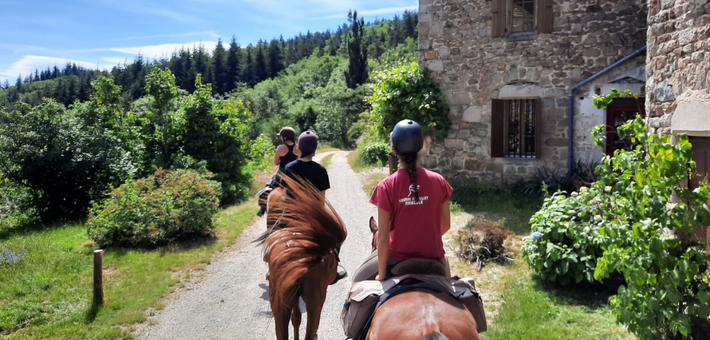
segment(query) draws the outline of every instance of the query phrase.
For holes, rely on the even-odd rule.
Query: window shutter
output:
[[[491,158],[497,158],[504,157],[505,151],[505,137],[504,133],[505,129],[505,116],[504,111],[505,109],[504,100],[492,100],[491,131]]]
[[[552,33],[553,29],[553,23],[554,19],[553,12],[553,0],[537,0],[537,33]]]
[[[506,24],[506,2],[509,0],[492,0],[492,37],[500,37],[504,36],[505,32]]]
[[[542,148],[543,142],[542,144],[543,134],[542,135],[543,127],[543,122],[542,118],[543,114],[542,107],[540,99],[535,99],[535,118],[534,116],[535,122],[535,158],[540,159],[542,155]]]

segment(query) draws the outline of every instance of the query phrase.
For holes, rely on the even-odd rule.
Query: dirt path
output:
[[[249,243],[263,231],[265,222],[263,218],[254,225],[244,230],[237,242],[205,269],[202,280],[187,286],[187,291],[175,295],[165,308],[137,330],[137,339],[275,339],[274,326],[268,300],[268,281],[264,278],[268,266],[262,261],[261,248]],[[369,252],[371,236],[367,224],[369,217],[377,212],[368,202],[368,196],[363,192],[360,180],[348,165],[345,152],[335,152],[328,170],[332,189],[327,191],[327,197],[341,216],[348,229],[348,236],[341,250],[342,263],[351,276]],[[347,278],[329,288],[318,333],[320,340],[345,339],[339,317],[346,292],[352,282]],[[301,327],[301,338],[305,333],[305,317]],[[334,152],[317,155],[317,161]]]

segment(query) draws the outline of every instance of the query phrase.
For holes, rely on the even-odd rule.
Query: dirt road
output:
[[[249,243],[266,228],[263,217],[254,225],[246,229],[236,243],[206,268],[202,280],[188,286],[186,291],[176,294],[164,309],[136,331],[138,339],[275,339],[274,325],[268,300],[268,281],[264,278],[268,266],[262,261],[261,248]],[[327,197],[340,215],[348,228],[348,236],[341,250],[342,263],[351,276],[369,253],[371,237],[367,223],[370,216],[377,214],[375,209],[369,202],[357,174],[352,171],[346,160],[347,152],[335,152],[328,170],[332,189],[327,191]],[[349,277],[329,287],[318,333],[320,340],[345,339],[339,317],[346,294],[351,282]],[[301,338],[305,334],[306,314],[301,325]],[[317,162],[332,152],[316,155]]]

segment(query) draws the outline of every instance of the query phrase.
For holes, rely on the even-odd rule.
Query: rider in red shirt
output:
[[[420,258],[440,260],[444,264],[448,277],[449,265],[445,258],[442,237],[450,228],[450,213],[449,202],[453,189],[441,175],[417,166],[418,152],[423,148],[423,134],[419,124],[411,120],[403,120],[396,125],[392,134],[392,146],[399,159],[402,168],[378,184],[370,200],[371,203],[378,207],[378,220],[379,234],[377,251],[373,252],[353,276],[353,282],[371,279],[377,274],[377,280],[384,280],[389,269],[397,263],[412,258]]]

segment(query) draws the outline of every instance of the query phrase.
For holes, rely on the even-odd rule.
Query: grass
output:
[[[572,289],[560,289],[547,287],[535,279],[528,266],[521,259],[503,270],[501,276],[485,289],[491,289],[494,285],[502,293],[498,298],[498,305],[494,319],[489,322],[489,330],[481,335],[483,340],[550,339],[576,339],[580,340],[607,339],[635,339],[625,329],[615,324],[615,318],[607,302],[607,294],[597,292],[579,292]],[[492,263],[489,267],[500,266]],[[488,267],[483,271],[492,269]]]
[[[60,338],[64,339],[95,338],[108,339],[131,338],[131,324],[146,321],[146,309],[161,309],[160,299],[193,270],[203,269],[211,260],[213,254],[232,244],[242,230],[255,220],[255,198],[240,205],[224,209],[215,218],[216,238],[197,240],[189,244],[164,246],[154,250],[116,249],[106,249],[104,256],[104,287],[105,303],[100,309],[91,305],[92,287],[93,243],[88,239],[85,226],[81,223],[37,227],[0,235],[0,246],[14,250],[27,249],[24,261],[17,265],[0,267],[0,335],[7,335],[8,339]]]
[[[353,170],[357,173],[361,173],[365,171],[374,169],[381,166],[374,165],[370,165],[363,162],[359,155],[359,150],[354,150],[347,155],[347,159],[349,164]]]
[[[324,168],[328,168],[328,167],[330,164],[334,155],[335,154],[331,154],[326,156],[325,156],[320,163]]]
[[[537,196],[529,195],[521,195],[508,187],[496,188],[474,184],[455,185],[451,200],[451,209],[453,213],[459,213],[464,212],[479,215],[492,220],[505,219],[507,229],[519,235],[527,234],[531,231],[528,223],[531,217],[540,207],[542,203],[542,198]]]

